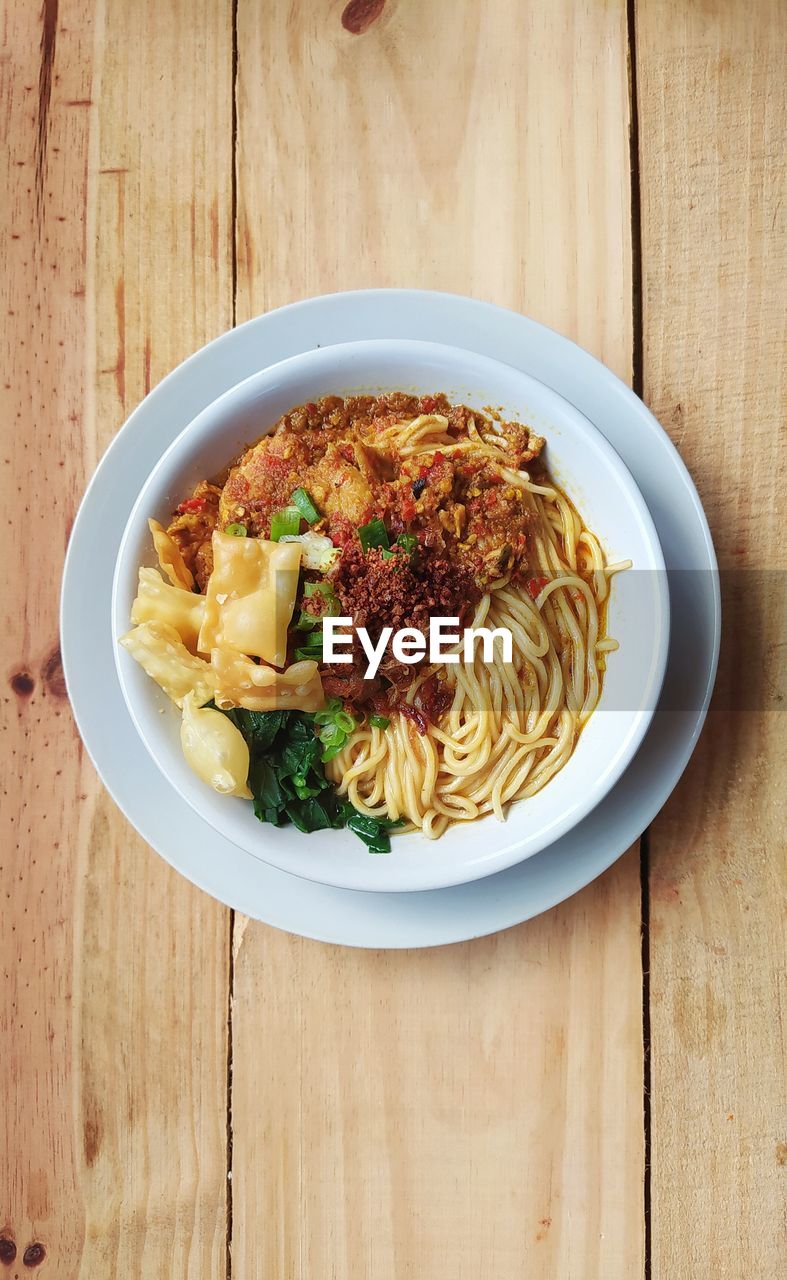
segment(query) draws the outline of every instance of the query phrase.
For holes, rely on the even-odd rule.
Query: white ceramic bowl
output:
[[[586,726],[568,763],[536,796],[512,805],[504,825],[492,817],[453,827],[437,842],[412,833],[395,837],[389,857],[371,856],[352,832],[325,831],[306,836],[291,827],[278,829],[256,821],[250,802],[220,796],[198,780],[183,760],[179,737],[180,713],[120,645],[115,648],[120,684],[133,721],[153,760],[180,795],[217,831],[250,854],[288,872],[333,886],[374,891],[428,890],[470,881],[507,868],[545,848],[584,818],[621,776],[644,737],[660,692],[668,649],[669,609],[664,563],[655,528],[633,479],[613,448],[585,417],[552,390],[510,366],[458,348],[405,340],[377,340],[322,348],[285,360],[241,382],[202,411],[171,444],[149,476],[129,517],[119,552],[113,587],[112,622],[115,638],[127,631],[139,564],[155,564],[146,520],[151,516],[163,522],[198,480],[213,475],[291,407],[330,394],[404,390],[423,395],[443,391],[452,399],[480,409],[492,404],[546,436],[549,468],[601,541],[609,561],[631,559],[635,568],[613,579],[607,629],[620,643],[620,652],[610,657],[600,705]]]

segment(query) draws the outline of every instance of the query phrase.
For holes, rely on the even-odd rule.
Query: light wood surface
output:
[[[129,827],[101,787],[79,743],[66,700],[58,647],[58,582],[67,535],[86,481],[115,430],[150,386],[193,349],[231,324],[231,10],[208,3],[171,5],[165,24],[154,0],[136,5],[49,2],[12,4],[3,31],[3,125],[10,148],[9,187],[3,205],[2,315],[13,357],[3,380],[3,521],[10,585],[4,592],[3,806],[0,841],[3,893],[0,1047],[0,1237],[17,1245],[16,1273],[28,1274],[24,1253],[37,1242],[46,1252],[40,1273],[57,1279],[116,1277],[223,1277],[226,1260],[228,913],[169,869]],[[204,83],[196,83],[192,66],[210,48]]]
[[[241,1276],[415,1278],[516,1280],[526,1259],[542,1276],[616,1280],[642,1272],[644,1254],[640,896],[636,853],[573,902],[507,935],[434,953],[372,954],[303,943],[249,921],[236,924],[233,1017],[233,1260]],[[390,6],[360,38],[346,32],[335,4],[318,3],[305,12],[281,0],[263,6],[242,0],[238,9],[238,320],[310,293],[374,284],[409,284],[477,294],[559,325],[629,377],[632,355],[626,5],[452,3]],[[259,1207],[276,1230],[259,1231]],[[261,1061],[259,1045],[280,1047]]]
[[[650,840],[650,976],[652,1056],[652,1219],[654,1276],[775,1277],[784,1268],[786,1143],[784,998],[785,994],[785,696],[785,410],[787,222],[785,177],[787,25],[781,4],[695,6],[646,0],[638,8],[637,38],[641,164],[645,396],[674,439],[698,483],[722,567],[725,637],[715,700],[703,740],[678,790],[652,829]]]
[[[0,857],[0,1276],[230,1280],[487,1280],[772,1279],[785,1249],[779,1210],[787,1164],[780,1009],[784,980],[783,627],[776,595],[783,556],[785,18],[778,0],[686,6],[678,0],[637,0],[633,34],[623,0],[375,0],[265,1],[6,0],[0,25],[1,255],[3,495],[6,558]],[[684,781],[648,835],[644,1011],[639,851],[634,850],[572,902],[499,937],[431,952],[362,953],[294,939],[227,912],[170,871],[119,816],[82,751],[65,699],[57,642],[57,578],[78,499],[107,441],[148,388],[191,351],[232,323],[300,296],[362,285],[413,285],[461,291],[518,308],[576,338],[629,381],[640,352],[645,394],[687,460],[707,507],[726,573],[727,645],[711,724]],[[637,91],[638,133],[630,150],[629,71]]]

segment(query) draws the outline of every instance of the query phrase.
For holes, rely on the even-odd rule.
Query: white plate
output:
[[[79,729],[106,787],[143,837],[183,874],[228,905],[283,929],[326,941],[368,947],[408,947],[448,943],[496,931],[533,916],[571,895],[608,867],[652,820],[684,770],[703,723],[715,676],[720,629],[718,580],[712,542],[695,488],[671,442],[642,403],[607,369],[566,339],[518,315],[470,299],[415,291],[368,291],[317,298],[265,315],[221,337],[181,365],[145,399],[112,443],[88,489],[73,529],[64,575],[61,629],[65,675]],[[595,423],[628,465],[653,516],[669,571],[670,594],[673,634],[664,691],[650,730],[634,761],[604,802],[577,827],[540,854],[504,872],[467,885],[418,893],[370,894],[307,882],[260,862],[215,833],[174,792],[147,755],[128,717],[115,673],[110,615],[111,585],[120,537],[138,492],[166,444],[215,397],[262,367],[314,347],[375,337],[404,337],[452,343],[506,361],[555,389]]]
[[[493,816],[455,825],[436,842],[416,833],[394,837],[390,857],[370,857],[364,845],[349,831],[320,830],[307,839],[293,827],[260,826],[250,802],[219,795],[197,778],[184,759],[180,739],[181,714],[120,644],[115,653],[118,675],[132,722],[166,779],[206,822],[245,851],[285,871],[336,887],[377,891],[422,891],[464,883],[505,869],[541,851],[581,821],[621,777],[643,739],[654,712],[666,666],[669,610],[663,558],[655,528],[630,473],[601,433],[561,396],[517,369],[461,348],[414,341],[377,340],[326,346],[277,363],[238,384],[204,409],[165,451],[143,487],[129,519],[119,551],[113,591],[113,626],[116,637],[127,632],[141,564],[156,562],[147,522],[150,515],[166,523],[172,510],[200,478],[214,474],[295,404],[319,399],[320,395],[406,389],[420,395],[440,390],[478,410],[493,403],[506,418],[525,421],[547,437],[547,461],[600,540],[610,563],[631,558],[633,570],[613,578],[607,626],[622,648],[610,660],[600,702],[563,769],[539,793],[510,807],[505,824]]]

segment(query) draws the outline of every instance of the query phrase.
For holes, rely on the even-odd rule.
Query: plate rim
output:
[[[71,532],[63,573],[62,624],[64,668],[70,697],[76,685],[76,665],[71,662],[69,631],[70,621],[67,589],[75,570],[80,528],[95,499],[98,485],[141,421],[154,410],[172,388],[187,379],[195,368],[235,348],[235,361],[243,357],[239,349],[248,337],[272,325],[282,325],[311,310],[311,319],[323,320],[336,308],[362,308],[366,305],[416,306],[422,315],[431,307],[428,323],[436,326],[440,307],[454,308],[454,336],[442,340],[477,351],[467,333],[475,317],[507,329],[517,348],[527,348],[527,340],[547,342],[556,352],[570,357],[590,378],[602,378],[606,391],[623,400],[626,408],[638,416],[666,451],[666,460],[680,479],[700,541],[712,582],[712,613],[705,655],[707,669],[700,705],[690,712],[691,727],[681,732],[681,745],[658,789],[659,798],[654,808],[652,796],[635,806],[647,813],[638,831],[648,824],[663,805],[688,763],[705,719],[712,692],[718,660],[721,614],[718,569],[710,532],[697,490],[674,444],[644,404],[611,370],[568,338],[515,311],[462,295],[406,289],[337,292],[300,300],[251,319],[212,340],[171,371],[132,412],[109,445],[88,484]],[[590,861],[590,854],[572,855],[551,846],[522,864],[462,887],[383,894],[310,884],[320,895],[360,898],[380,906],[387,898],[386,915],[397,899],[444,899],[434,904],[436,918],[450,908],[449,899],[486,884],[485,898],[491,898],[500,919],[493,923],[487,918],[479,926],[446,922],[430,927],[428,916],[416,939],[391,932],[391,922],[386,919],[384,931],[389,939],[347,937],[341,928],[305,928],[270,917],[270,912],[250,912],[268,923],[316,939],[349,945],[402,947],[445,944],[508,928],[553,906],[583,887],[618,859],[636,836],[628,836],[621,847],[620,837],[610,839],[605,854]],[[188,857],[160,849],[161,840],[150,833],[148,823],[131,813],[104,776],[85,733],[84,720],[72,699],[74,716],[88,752],[106,789],[144,839],[181,873],[222,902],[249,914],[249,906],[198,868],[187,866]],[[539,873],[534,878],[539,892],[511,909],[511,886],[502,884],[526,866]],[[283,878],[299,894],[305,881],[274,868],[231,846],[235,855],[264,875]],[[561,877],[555,864],[552,887],[544,883],[543,867],[536,869],[535,864],[552,857],[580,863]],[[562,387],[557,387],[542,376],[542,382],[590,418],[606,438],[603,426]],[[577,837],[588,822],[588,817],[558,843]],[[620,782],[595,811],[603,810],[620,786]],[[640,487],[636,472],[623,453],[623,461]],[[223,843],[210,828],[205,828],[211,843]],[[137,737],[130,720],[126,727]],[[529,369],[514,365],[534,377]]]

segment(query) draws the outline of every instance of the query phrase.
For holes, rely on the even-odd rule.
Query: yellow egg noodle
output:
[[[611,576],[628,564],[608,565],[598,540],[557,485],[532,481],[527,471],[514,469],[503,438],[486,418],[470,418],[463,438],[449,431],[446,417],[432,412],[384,427],[378,443],[401,458],[462,454],[498,471],[500,481],[519,490],[530,521],[527,586],[504,576],[488,585],[476,606],[470,627],[508,630],[512,638],[512,661],[487,661],[479,648],[469,662],[457,643],[458,661],[419,666],[403,698],[415,708],[419,689],[435,675],[451,697],[443,716],[420,732],[410,717],[392,708],[386,728],[363,722],[326,766],[327,776],[361,814],[403,822],[401,827],[439,838],[449,825],[493,814],[502,820],[510,803],[534,795],[565,765],[600,697],[605,659],[616,643],[603,634]],[[157,521],[149,521],[160,569],[142,568],[131,617],[135,627],[120,642],[181,709],[183,754],[198,776],[223,794],[248,797],[249,749],[239,731],[217,708],[320,710],[325,700],[317,661],[287,661],[288,632],[298,592],[299,574],[318,543],[332,544],[316,533],[277,542],[213,531],[212,570],[203,595],[192,591],[194,580],[175,542]]]

